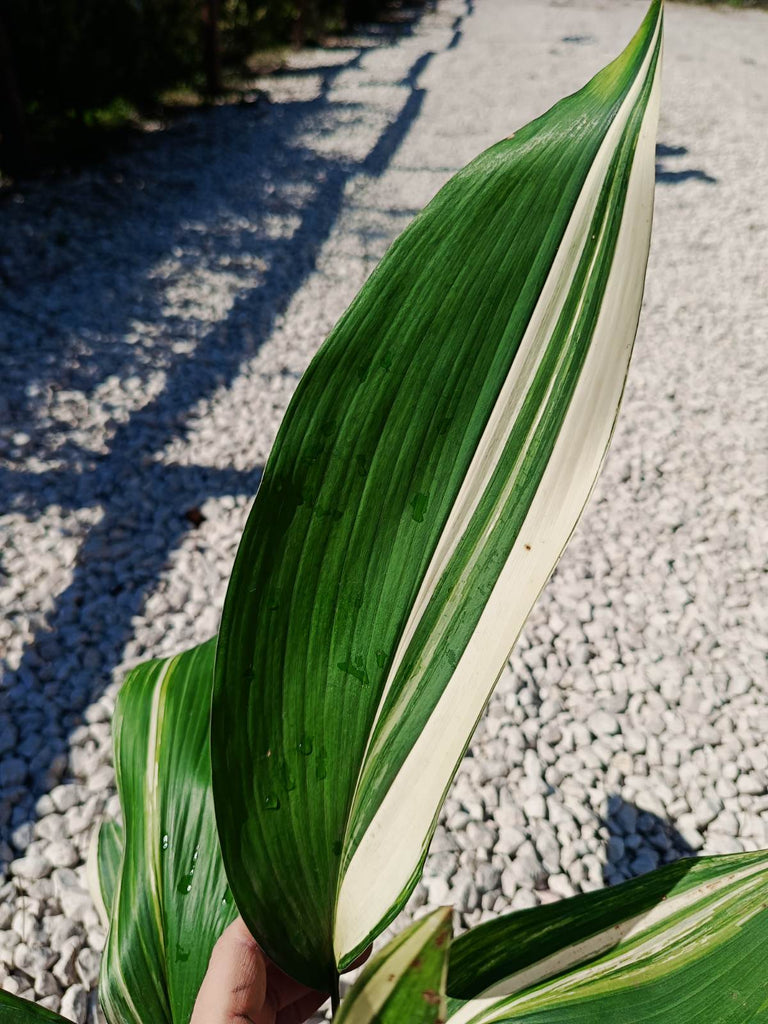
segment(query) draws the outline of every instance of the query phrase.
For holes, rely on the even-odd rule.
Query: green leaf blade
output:
[[[768,980],[764,968],[768,942],[768,854],[762,852],[679,862],[622,885],[498,919],[462,935],[453,946],[448,980],[450,1024],[584,1024],[598,1020],[603,1024],[650,1024],[673,1017],[677,1024],[756,1024],[768,1010]]]
[[[0,1021],[4,1024],[68,1024],[66,1019],[28,1000],[19,998],[0,989]]]
[[[441,908],[415,922],[371,959],[344,1000],[336,1020],[338,1024],[413,1024],[442,1024],[447,1011],[445,993],[449,950],[452,933],[450,908]]]
[[[562,552],[591,491],[613,429],[639,314],[650,229],[661,38],[661,5],[655,1],[642,27],[624,54],[580,92],[481,156],[449,183],[392,248],[322,348],[299,385],[275,444],[240,547],[224,609],[216,666],[212,721],[214,794],[228,874],[245,921],[274,961],[308,985],[324,988],[399,910],[418,876],[446,788],[526,616]]]
[[[215,644],[213,640],[173,658],[145,663],[132,671],[120,691],[113,725],[117,782],[124,819],[124,848],[111,902],[110,927],[102,964],[99,996],[110,1024],[187,1024],[215,941],[237,913],[225,877],[216,830],[210,776],[209,714]]]

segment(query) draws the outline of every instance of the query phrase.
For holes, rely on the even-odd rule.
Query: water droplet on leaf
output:
[[[343,662],[338,662],[338,668],[344,672],[352,676],[364,685],[369,685],[370,681],[365,664],[364,660],[360,655],[354,660],[350,658]]]
[[[417,493],[410,502],[412,518],[415,523],[423,523],[428,505],[428,495],[421,493]]]
[[[176,887],[177,892],[182,895],[187,895],[191,890],[194,873],[193,869],[181,877]]]

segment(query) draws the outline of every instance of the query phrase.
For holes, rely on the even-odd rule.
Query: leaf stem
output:
[[[338,973],[334,973],[331,989],[331,1001],[332,1017],[336,1017],[335,1016],[340,1004],[340,990],[339,977]]]

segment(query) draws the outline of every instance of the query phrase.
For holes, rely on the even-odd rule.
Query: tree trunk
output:
[[[204,59],[207,93],[212,96],[219,94],[222,90],[219,27],[219,0],[204,0],[203,15]]]
[[[291,41],[293,45],[298,48],[304,45],[306,38],[306,24],[307,20],[306,13],[306,0],[298,0],[297,7],[297,12],[294,21],[291,34]]]

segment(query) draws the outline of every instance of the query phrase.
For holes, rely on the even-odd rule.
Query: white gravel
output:
[[[96,1019],[94,988],[104,936],[84,886],[83,861],[94,821],[116,814],[109,726],[117,686],[130,664],[204,639],[214,631],[240,529],[281,416],[306,363],[392,239],[455,169],[578,86],[619,51],[644,13],[642,2],[444,0],[410,32],[370,49],[367,37],[334,52],[301,52],[287,74],[256,82],[273,100],[196,116],[95,170],[24,187],[0,203],[0,344],[3,353],[0,386],[1,642],[5,669],[0,698],[0,984],[79,1021]],[[442,902],[456,905],[462,925],[634,876],[686,853],[737,851],[768,845],[768,689],[764,570],[767,399],[764,351],[768,141],[759,128],[766,104],[768,17],[764,12],[669,5],[656,223],[645,305],[624,411],[600,485],[576,537],[534,612],[450,794],[411,913]]]

